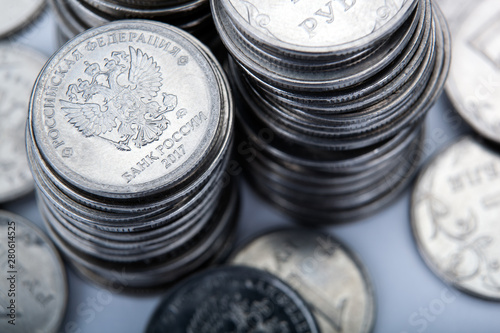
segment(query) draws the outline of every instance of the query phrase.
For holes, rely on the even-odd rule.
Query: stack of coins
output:
[[[232,139],[232,101],[222,69],[213,56],[200,42],[180,29],[161,23],[129,20],[89,30],[70,41],[51,58],[37,79],[30,104],[27,140],[29,158],[37,187],[39,206],[53,240],[79,271],[99,282],[131,288],[151,288],[165,285],[194,270],[218,259],[234,237],[234,221],[238,200],[234,186],[226,186],[225,167],[228,162]]]
[[[271,1],[248,1],[223,0],[211,2],[214,19],[223,42],[234,59],[230,66],[231,77],[244,102],[237,110],[243,134],[243,151],[251,150],[252,156],[243,160],[257,190],[277,206],[298,219],[323,223],[351,220],[373,212],[394,198],[413,175],[421,155],[420,142],[423,138],[422,124],[425,115],[442,91],[450,60],[448,29],[441,13],[429,0],[415,0],[396,3],[383,0],[371,1],[293,1],[277,5]]]
[[[191,33],[208,45],[216,45],[218,40],[211,15],[208,0],[50,0],[50,4],[58,22],[59,32],[61,42],[65,42],[76,35],[90,28],[101,26],[115,20],[128,19],[148,19],[163,22],[174,25]]]

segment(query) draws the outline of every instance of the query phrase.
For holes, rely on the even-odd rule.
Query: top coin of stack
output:
[[[115,20],[128,19],[149,19],[172,24],[191,33],[207,44],[213,43],[216,35],[211,16],[208,0],[84,0],[49,0],[59,24],[61,38],[65,41],[90,28],[100,26]]]
[[[395,46],[404,46],[399,29],[413,13],[419,1],[406,1],[399,5],[392,3],[388,6],[385,1],[352,0],[330,1],[294,1],[277,4],[272,1],[262,1],[258,2],[235,0],[213,1],[215,15],[219,21],[219,30],[230,52],[247,69],[260,78],[269,80],[273,85],[296,90],[319,91],[351,86],[374,74],[392,59],[385,55],[391,50],[393,59],[397,54]]]

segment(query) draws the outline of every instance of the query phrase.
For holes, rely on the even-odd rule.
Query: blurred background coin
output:
[[[0,45],[0,173],[0,203],[16,199],[34,189],[34,184],[26,155],[25,141],[26,123],[30,96],[35,79],[45,63],[46,58],[31,48],[18,44],[3,42]]]
[[[366,271],[356,256],[329,234],[305,229],[278,229],[258,236],[247,242],[235,251],[228,262],[235,265],[245,265],[265,270],[277,276],[292,286],[307,302],[317,320],[322,333],[353,332],[371,332],[375,318],[375,302],[372,287]]]
[[[12,333],[37,332],[57,332],[63,320],[67,304],[68,290],[64,265],[56,249],[45,233],[31,222],[17,215],[4,211],[0,211],[0,312],[1,316],[0,325],[0,331]]]
[[[174,333],[189,332],[206,333],[210,332],[227,333],[231,332],[302,333],[316,333],[320,332],[316,325],[314,318],[304,301],[292,288],[275,276],[263,271],[247,267],[221,267],[200,273],[173,287],[164,298],[151,318],[146,331],[148,333],[170,332]]]
[[[488,146],[481,140],[470,137],[463,137],[436,155],[419,176],[412,196],[411,219],[413,233],[422,256],[431,269],[445,281],[459,289],[476,296],[494,300],[500,300],[500,227],[498,223],[498,216],[500,209],[500,156],[497,148]]]

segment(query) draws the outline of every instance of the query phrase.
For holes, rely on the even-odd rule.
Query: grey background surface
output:
[[[365,264],[373,282],[377,303],[377,316],[374,333],[428,332],[479,332],[484,333],[500,331],[500,304],[468,296],[446,285],[429,270],[420,257],[410,230],[409,212],[411,191],[411,185],[389,206],[371,217],[348,224],[325,228],[356,252]],[[142,297],[127,296],[116,291],[107,291],[83,280],[72,271],[68,269],[69,297],[66,318],[58,333],[92,333],[107,332],[134,333],[143,332],[152,313],[161,299],[161,295]],[[242,209],[240,213],[238,234],[240,241],[266,229],[281,225],[292,226],[292,222],[258,198],[247,185],[242,185]],[[427,120],[426,153],[428,157],[469,129],[453,110],[446,97],[442,96],[431,110]],[[15,40],[29,45],[49,56],[57,49],[55,35],[55,24],[51,14],[46,14],[43,19],[33,24],[29,30]],[[26,217],[37,224],[42,225],[41,217],[37,210],[34,195],[5,205],[0,205],[0,209],[5,209]]]

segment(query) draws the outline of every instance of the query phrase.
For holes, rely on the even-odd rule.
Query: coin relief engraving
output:
[[[190,321],[187,329],[187,333],[218,333],[223,331],[225,327],[231,326],[235,328],[234,332],[240,333],[247,332],[286,333],[292,332],[288,322],[280,320],[274,313],[274,305],[268,298],[264,298],[257,300],[251,300],[245,297],[240,293],[233,295],[225,295],[221,298],[211,297],[200,305],[194,313]]]
[[[445,150],[429,165],[420,178],[413,193],[412,214],[412,224],[417,242],[423,255],[437,274],[459,288],[480,296],[498,299],[500,295],[500,264],[498,254],[499,243],[497,238],[498,230],[497,216],[500,203],[500,193],[497,189],[499,178],[500,157],[480,142],[469,138],[463,138]]]
[[[388,22],[409,7],[414,5],[415,1],[405,0],[379,0],[373,1],[357,0],[306,1],[296,0],[277,3],[269,1],[260,2],[244,0],[224,0],[229,4],[223,4],[231,11],[235,10],[249,25],[257,29],[265,35],[279,41],[293,45],[299,45],[317,47],[348,42],[367,36],[383,27]],[[369,19],[357,20],[361,15]]]
[[[129,141],[132,141],[136,147],[140,148],[158,139],[171,123],[164,114],[175,109],[177,105],[177,96],[162,91],[162,79],[160,69],[155,60],[138,48],[129,47],[129,55],[122,51],[115,51],[111,53],[111,59],[106,58],[103,70],[98,63],[86,63],[85,75],[92,77],[88,81],[78,77],[78,83],[70,84],[66,94],[70,101],[60,100],[63,110],[66,114],[68,121],[87,137],[92,136],[99,137],[114,145],[119,150],[130,151]],[[116,128],[120,139],[105,136],[106,133],[112,134]],[[160,93],[163,98],[161,104],[155,99]]]
[[[131,191],[131,186],[142,187],[162,179],[175,181],[208,154],[208,150],[220,117],[218,110],[221,96],[216,92],[217,80],[210,68],[211,64],[204,59],[189,45],[184,45],[183,36],[175,36],[170,33],[157,33],[162,29],[154,28],[121,30],[105,28],[71,44],[48,65],[36,91],[33,118],[35,124],[33,135],[39,143],[41,152],[65,179],[80,186],[98,191]]]
[[[361,267],[346,249],[333,238],[326,234],[303,230],[284,229],[270,232],[254,239],[238,250],[230,260],[232,264],[251,266],[266,270],[280,277],[296,290],[304,297],[316,318],[322,332],[328,333],[343,332],[369,332],[373,323],[374,302],[369,283]]]

